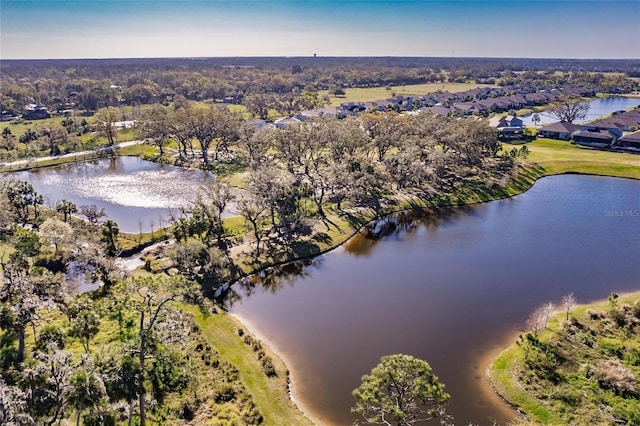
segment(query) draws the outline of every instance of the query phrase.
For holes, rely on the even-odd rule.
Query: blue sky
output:
[[[0,58],[92,58],[246,56],[369,56],[452,56],[572,58],[640,58],[640,1],[503,0],[499,1],[324,0],[256,1],[230,0],[86,0],[82,1],[0,0]]]

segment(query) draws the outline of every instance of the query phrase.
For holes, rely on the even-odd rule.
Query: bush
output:
[[[277,371],[276,373],[275,367],[270,357],[266,356],[262,360],[263,369],[267,377],[273,377],[277,376]]]
[[[219,404],[222,403],[231,401],[235,399],[236,393],[232,386],[228,385],[225,385],[215,393],[214,401]]]
[[[620,394],[635,394],[637,390],[637,385],[635,376],[632,371],[627,368],[617,359],[610,359],[601,362],[596,366],[595,375],[598,381],[599,386],[606,389],[612,389]]]

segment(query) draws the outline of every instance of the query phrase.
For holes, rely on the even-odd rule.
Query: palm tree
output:
[[[76,407],[76,426],[80,426],[80,420],[82,412],[85,408],[89,408],[95,406],[106,394],[106,390],[102,379],[96,371],[92,369],[90,370],[85,367],[81,367],[69,379],[66,398],[68,402]]]
[[[65,199],[62,199],[56,206],[56,211],[63,214],[64,218],[64,222],[68,222],[67,221],[68,216],[78,211],[77,206],[72,202]]]

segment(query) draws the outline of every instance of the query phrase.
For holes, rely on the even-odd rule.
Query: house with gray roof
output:
[[[615,144],[614,148],[618,150],[622,150],[632,152],[640,153],[640,130],[634,132],[626,134],[619,138]]]
[[[608,130],[595,128],[591,128],[578,131],[573,134],[573,142],[580,145],[598,148],[607,148],[616,142],[617,135]]]
[[[540,127],[537,132],[538,136],[555,139],[564,140],[571,140],[572,134],[577,131],[581,130],[581,126],[575,125],[566,121],[561,121]]]

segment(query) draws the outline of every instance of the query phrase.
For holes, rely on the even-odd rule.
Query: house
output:
[[[35,120],[49,118],[50,115],[46,108],[39,105],[34,104],[30,104],[26,106],[24,111],[21,117],[26,120]]]
[[[281,129],[289,125],[299,125],[303,122],[299,119],[294,117],[283,117],[285,118],[281,118],[274,121],[274,125],[277,129]]]
[[[633,152],[640,153],[640,130],[627,134],[619,138],[615,144],[614,148],[627,151]]]
[[[577,131],[581,130],[581,127],[573,124],[566,121],[562,121],[554,123],[542,127],[538,129],[537,134],[542,137],[563,140],[571,140],[572,134]]]
[[[419,109],[419,112],[425,112],[430,113],[436,115],[449,116],[450,112],[449,108],[446,107],[441,105],[436,105],[434,106],[428,107],[424,107]]]
[[[499,128],[514,127],[518,127],[522,129],[523,123],[521,119],[514,115],[508,115],[506,116],[498,116],[492,117],[489,121],[489,125],[493,127]]]
[[[523,121],[514,115],[509,115],[505,116],[498,116],[492,117],[489,121],[489,125],[497,128],[499,140],[510,140],[521,139],[524,134],[524,130],[522,126]]]
[[[264,120],[259,118],[254,118],[249,120],[248,119],[248,123],[254,126],[258,129],[262,129],[263,128],[268,127],[268,123]]]
[[[610,147],[617,139],[618,136],[608,130],[593,128],[589,128],[578,131],[573,134],[573,142],[580,145],[602,148]]]
[[[452,111],[462,114],[469,115],[479,111],[479,107],[476,103],[468,102],[462,102],[458,103],[455,103],[452,108]]]
[[[609,131],[617,137],[621,137],[623,133],[624,126],[616,120],[610,119],[605,119],[583,124],[582,128],[586,130],[594,130]]]

